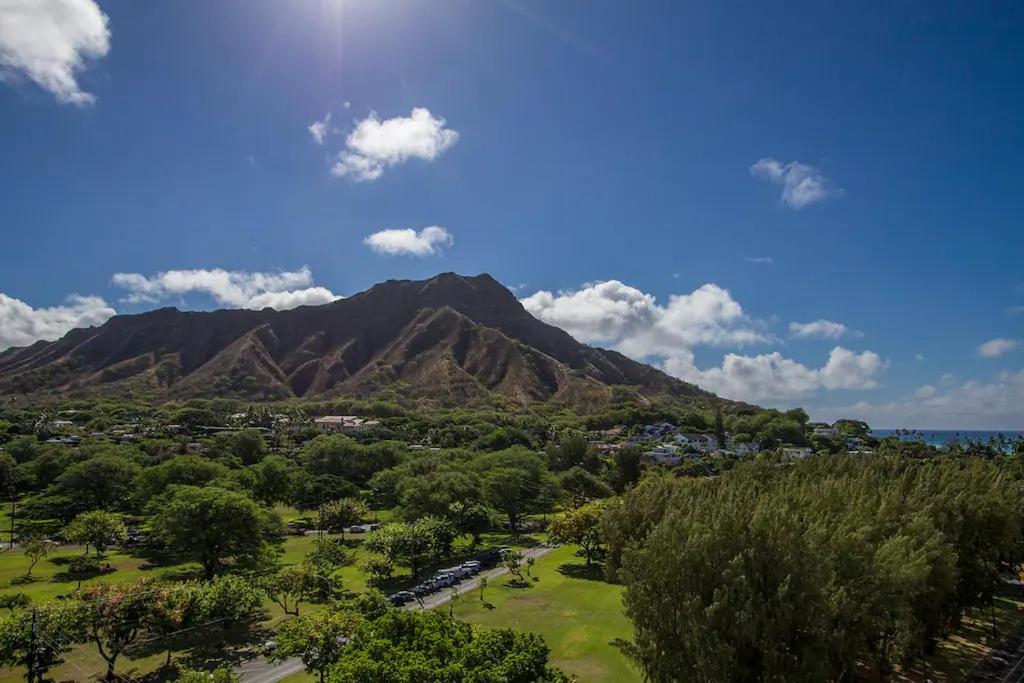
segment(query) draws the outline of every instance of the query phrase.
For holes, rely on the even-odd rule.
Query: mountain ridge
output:
[[[615,387],[626,387],[639,395],[714,399],[714,395],[618,353],[581,344],[563,330],[534,318],[509,290],[488,274],[471,276],[443,273],[426,280],[387,280],[363,292],[322,305],[289,309],[182,311],[173,307],[114,317],[101,326],[72,330],[59,340],[0,351],[0,392],[38,395],[145,392],[167,399],[220,396],[265,400],[348,395],[365,396],[398,385],[413,398],[455,401],[497,393],[521,402],[552,400],[583,406],[607,404]]]

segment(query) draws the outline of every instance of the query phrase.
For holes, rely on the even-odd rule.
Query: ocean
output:
[[[919,437],[932,446],[941,447],[946,445],[955,440],[964,441],[970,440],[975,441],[979,440],[986,441],[990,438],[1001,435],[1010,439],[1024,435],[1022,431],[990,431],[968,430],[911,430],[873,429],[870,434],[878,438],[896,435],[897,432],[901,432],[901,438],[905,440],[915,440]]]

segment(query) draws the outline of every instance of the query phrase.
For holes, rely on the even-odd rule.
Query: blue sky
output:
[[[126,0],[14,0],[0,10],[0,218],[0,346],[18,345],[152,306],[288,306],[352,294],[384,278],[424,278],[441,271],[488,272],[515,289],[531,311],[590,343],[615,347],[728,396],[775,406],[804,405],[814,417],[861,416],[880,427],[1024,429],[1024,250],[1022,173],[1024,90],[1024,9],[1011,3],[848,3],[643,3],[512,0],[268,0],[141,2]]]

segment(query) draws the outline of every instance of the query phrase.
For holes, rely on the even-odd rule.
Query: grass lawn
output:
[[[25,575],[29,562],[20,549],[0,553],[0,595],[22,593],[28,595],[34,603],[40,603],[74,592],[77,582],[60,580],[64,565],[58,563],[60,559],[74,556],[82,551],[80,547],[62,546],[38,563],[33,571],[34,582],[11,585],[12,580]],[[149,567],[146,559],[111,550],[104,558],[116,570],[84,582],[83,585],[128,582],[143,577],[165,577],[172,579],[191,574],[201,575],[199,565],[191,563],[156,567]],[[78,645],[67,655],[65,664],[52,670],[48,676],[56,680],[86,679],[88,675],[105,671],[105,664],[91,645]],[[118,661],[118,672],[149,673],[164,664],[165,653],[151,647],[142,648],[131,657],[127,652]],[[281,562],[287,564],[300,562],[316,538],[312,536],[288,536],[282,545]],[[343,585],[349,590],[361,591],[366,589],[366,578],[355,565],[342,568]],[[271,627],[284,617],[282,609],[268,600],[262,627]],[[0,683],[14,683],[24,680],[24,671],[8,668],[0,668]],[[301,609],[308,611],[316,609],[316,605],[304,604]],[[358,546],[354,548],[357,563],[362,556]],[[199,642],[196,647],[210,644]]]
[[[526,588],[511,587],[512,577],[502,576],[485,589],[483,602],[479,598],[479,590],[459,598],[454,607],[455,616],[465,621],[490,627],[518,629],[542,635],[550,648],[552,664],[577,677],[583,682],[620,682],[641,681],[640,674],[611,642],[617,638],[628,639],[632,637],[632,625],[624,614],[621,601],[622,587],[599,580],[584,578],[584,566],[571,547],[561,547],[537,561],[532,570],[533,576],[539,579]]]

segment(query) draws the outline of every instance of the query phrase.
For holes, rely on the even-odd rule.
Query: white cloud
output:
[[[864,420],[873,426],[883,428],[953,429],[970,430],[1024,429],[1024,370],[1000,373],[988,381],[972,380],[942,389],[929,385],[922,386],[911,396],[893,401],[874,403],[862,401],[852,405],[816,408],[811,411],[815,418],[832,420],[838,417],[847,417]]]
[[[749,319],[728,291],[714,284],[706,284],[689,294],[671,296],[665,306],[656,303],[655,297],[616,280],[590,284],[577,291],[559,292],[539,291],[521,301],[524,307],[537,318],[564,329],[581,342],[609,345],[633,357],[667,356],[694,345],[740,345],[768,341],[769,337],[756,322]]]
[[[980,345],[977,350],[978,355],[984,358],[994,359],[1002,356],[1016,349],[1020,346],[1021,342],[1015,339],[1001,338],[995,338]]]
[[[774,265],[774,261],[773,257],[767,256],[749,256],[744,258],[748,262],[756,264]]]
[[[28,78],[57,97],[60,102],[84,106],[95,102],[95,96],[81,89],[74,74],[83,68],[87,59],[96,59],[106,55],[110,47],[110,34],[106,17],[94,0],[3,0],[0,4],[0,81],[21,77]]]
[[[34,308],[22,301],[0,293],[0,350],[13,346],[26,346],[40,340],[52,341],[58,339],[72,329],[100,325],[117,313],[100,297],[72,295],[68,298],[64,305],[47,308]]]
[[[888,364],[871,350],[858,353],[836,346],[822,367],[812,368],[774,352],[751,356],[727,353],[720,367],[701,369],[696,366],[693,348],[697,346],[739,346],[776,341],[763,322],[750,318],[726,290],[714,284],[706,284],[689,294],[671,296],[665,305],[660,305],[653,296],[616,280],[587,284],[580,290],[555,293],[541,290],[521,300],[525,308],[537,318],[562,328],[582,342],[608,346],[639,360],[661,359],[661,365],[668,373],[729,398],[752,401],[784,402],[799,399],[819,390],[852,389],[869,389],[877,386],[877,377]]]
[[[332,115],[329,111],[323,119],[314,121],[307,128],[314,141],[318,145],[323,145],[327,135],[331,132],[330,123]]]
[[[342,298],[325,287],[315,286],[310,268],[304,267],[297,271],[272,273],[233,271],[214,269],[170,270],[148,277],[138,273],[116,273],[111,282],[129,293],[124,300],[131,303],[154,303],[171,297],[194,293],[207,294],[219,304],[235,308],[260,309],[267,307],[284,310],[303,305],[319,305]]]
[[[781,203],[794,209],[801,209],[811,204],[823,201],[829,198],[842,195],[843,189],[829,187],[832,183],[815,167],[795,161],[784,164],[772,158],[764,158],[752,165],[749,170],[754,177],[767,180],[782,186]]]
[[[844,336],[863,336],[858,332],[851,330],[844,324],[822,319],[807,323],[790,322],[789,326],[789,330],[792,336],[798,338],[838,339]]]
[[[796,401],[820,390],[853,389],[869,389],[877,387],[877,376],[887,367],[887,363],[872,351],[858,353],[836,346],[831,352],[825,365],[820,368],[810,368],[777,352],[748,356],[729,353],[724,358],[721,367],[700,369],[694,365],[692,352],[667,358],[662,368],[668,373],[730,399],[778,404]]]
[[[364,238],[363,242],[378,254],[387,255],[427,256],[441,253],[444,247],[452,245],[454,241],[453,237],[445,228],[438,226],[428,226],[417,232],[411,228],[399,229],[385,229],[372,234]]]
[[[458,141],[459,135],[456,131],[445,127],[445,119],[433,116],[428,109],[419,107],[413,109],[410,116],[380,120],[374,112],[359,122],[346,138],[346,148],[339,155],[330,172],[335,176],[351,178],[358,181],[368,181],[378,179],[387,168],[415,159],[432,161],[449,149]]]
[[[924,354],[920,353],[916,353],[915,355],[915,359],[919,362],[923,362],[926,360],[926,356]]]

